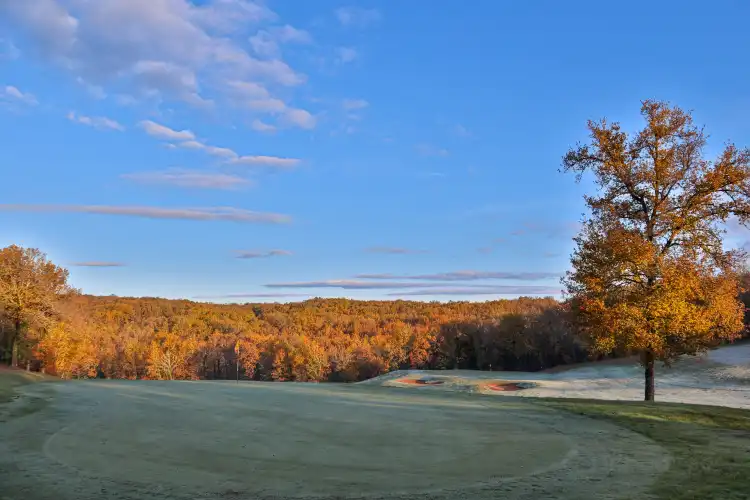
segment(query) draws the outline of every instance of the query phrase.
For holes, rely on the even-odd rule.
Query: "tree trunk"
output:
[[[654,367],[654,355],[652,351],[648,350],[645,353],[645,401],[654,401],[655,392]]]
[[[18,319],[15,322],[15,330],[13,336],[11,340],[11,366],[15,368],[18,366],[18,339],[20,338],[21,328],[21,323]]]

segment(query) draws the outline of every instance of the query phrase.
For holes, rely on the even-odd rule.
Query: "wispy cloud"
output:
[[[256,223],[283,224],[291,222],[291,217],[283,214],[249,211],[244,209],[228,207],[192,208],[170,208],[139,206],[80,205],[9,204],[0,204],[0,211],[55,213],[80,213],[125,216],[154,219],[166,219],[208,221],[229,221],[241,223]]]
[[[456,136],[464,138],[467,138],[472,136],[472,134],[467,128],[460,124],[458,124],[453,127],[453,132]]]
[[[282,100],[273,96],[266,87],[258,83],[239,80],[227,82],[232,102],[238,107],[248,109],[255,113],[269,115],[277,120],[279,125],[302,128],[309,130],[315,128],[318,119],[306,110],[290,106]]]
[[[307,31],[295,28],[289,24],[279,27],[271,27],[266,30],[261,30],[248,39],[253,50],[259,57],[270,58],[277,58],[281,56],[281,45],[290,43],[297,44],[308,44],[313,42],[312,36]]]
[[[241,259],[257,259],[274,257],[283,256],[290,256],[294,254],[291,251],[276,249],[268,251],[236,251],[236,258]]]
[[[238,156],[236,152],[229,148],[217,147],[208,145],[196,140],[189,140],[177,144],[178,147],[185,149],[190,149],[202,151],[210,155],[225,158],[234,158]]]
[[[23,92],[16,87],[10,85],[0,89],[0,98],[1,98],[7,101],[19,103],[31,106],[35,106],[39,104],[39,102],[33,94],[27,92]]]
[[[401,282],[395,281],[380,282],[356,280],[326,280],[322,281],[291,282],[281,283],[271,283],[263,286],[270,288],[329,288],[352,289],[404,289],[442,287],[448,286],[446,283]],[[473,287],[473,285],[465,285],[468,287]]]
[[[149,120],[140,121],[139,125],[147,134],[160,139],[178,141],[189,141],[195,139],[195,135],[192,131],[188,130],[177,131],[165,126]]]
[[[266,123],[259,119],[254,119],[251,125],[252,129],[258,132],[267,133],[271,133],[276,131],[277,127]]]
[[[484,271],[465,270],[459,271],[430,274],[402,275],[388,274],[359,274],[354,278],[374,280],[388,280],[395,279],[416,280],[439,281],[463,281],[486,280],[503,280],[532,281],[559,278],[562,273],[544,272],[496,272]]]
[[[378,22],[382,19],[381,13],[375,9],[369,9],[352,6],[337,8],[334,13],[341,25],[348,27],[358,27],[363,28]]]
[[[251,186],[253,182],[247,179],[233,175],[214,172],[204,172],[176,169],[169,169],[171,170],[148,172],[134,173],[121,175],[121,178],[144,184],[151,184],[170,185],[187,188],[213,189],[228,190],[235,190]]]
[[[281,168],[286,168],[293,167],[299,164],[301,160],[292,158],[285,158],[270,156],[241,156],[236,158],[229,160],[229,164],[255,166],[260,165]]]
[[[444,157],[449,155],[448,149],[440,148],[426,143],[422,143],[415,146],[417,153],[423,156],[431,156]]]
[[[290,293],[238,293],[232,294],[206,296],[196,296],[195,299],[204,300],[236,299],[242,299],[249,298],[247,299],[260,298],[283,298],[306,297],[310,297],[310,294]]]
[[[83,262],[75,262],[70,264],[70,266],[75,267],[85,267],[102,268],[106,268],[125,267],[126,264],[119,262],[93,261],[87,261]]]
[[[562,294],[560,288],[537,286],[498,286],[483,288],[468,288],[464,287],[412,290],[388,293],[387,296],[478,296],[501,295],[535,295],[554,296]]]
[[[67,116],[68,119],[74,122],[86,125],[101,130],[109,130],[124,131],[125,127],[116,121],[105,117],[90,117],[82,115],[78,115],[74,112],[70,112]]]
[[[0,39],[0,60],[14,60],[21,56],[21,52],[15,45],[12,41],[4,39]]]
[[[80,85],[94,98],[98,100],[102,100],[106,98],[107,94],[101,86],[93,85],[88,82],[80,76],[76,78],[76,82]]]
[[[358,110],[363,109],[369,106],[368,100],[360,99],[344,99],[342,102],[342,106],[345,110],[350,111]]]
[[[428,253],[424,250],[412,249],[400,247],[394,247],[376,246],[365,249],[365,251],[369,253],[388,254],[398,254],[402,255],[409,254],[419,254]]]
[[[430,171],[428,172],[417,172],[416,175],[420,177],[426,178],[430,178],[434,179],[439,178],[444,178],[448,176],[444,172]]]
[[[316,127],[317,122],[317,118],[307,111],[303,109],[295,108],[286,108],[279,118],[279,122],[286,125],[299,127],[300,128],[310,130]]]
[[[489,254],[493,252],[495,248],[491,247],[480,247],[478,248],[477,249],[477,253],[485,254]]]
[[[336,62],[340,64],[347,64],[357,59],[359,54],[357,50],[351,47],[338,47],[336,50]]]

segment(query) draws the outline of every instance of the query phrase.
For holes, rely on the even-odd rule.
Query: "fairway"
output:
[[[25,386],[15,405],[24,405],[24,399],[47,397],[51,401],[37,412],[4,421],[0,427],[0,481],[8,498],[288,498],[303,497],[454,498],[458,497],[491,498],[501,494],[506,498],[564,498],[632,494],[648,487],[669,465],[669,456],[662,448],[636,433],[612,425],[562,412],[525,400],[450,393],[423,393],[357,385],[202,382],[85,381]]]

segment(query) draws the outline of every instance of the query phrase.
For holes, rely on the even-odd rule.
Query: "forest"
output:
[[[594,349],[576,317],[576,301],[526,297],[482,302],[361,301],[345,299],[313,299],[295,303],[221,304],[154,298],[133,298],[85,295],[68,284],[68,271],[50,262],[42,251],[11,245],[0,250],[0,358],[13,365],[66,378],[181,379],[245,379],[267,381],[353,382],[367,379],[398,369],[461,369],[535,371],[589,359],[622,356],[638,351],[624,347],[602,350]],[[740,289],[748,288],[750,274],[740,274]],[[748,307],[750,294],[741,291],[739,298]]]
[[[241,379],[280,381],[360,381],[392,370],[409,368],[507,370],[536,370],[586,359],[586,347],[567,323],[565,306],[553,299],[525,298],[474,303],[469,302],[361,301],[342,299],[315,299],[297,303],[224,305],[152,298],[97,297],[72,293],[57,304],[58,319],[44,328],[26,328],[17,345],[17,363],[65,378],[95,377],[141,379],[234,379],[238,370]],[[5,315],[2,327],[6,357],[10,357],[8,339],[13,326]]]

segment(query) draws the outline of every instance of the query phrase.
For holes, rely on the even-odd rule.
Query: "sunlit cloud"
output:
[[[11,204],[0,204],[0,211],[52,213],[80,213],[123,216],[152,219],[167,219],[205,221],[228,221],[242,223],[252,223],[285,224],[291,222],[291,218],[287,215],[274,213],[258,212],[229,207],[187,208],[170,208],[139,206],[78,205]]]

